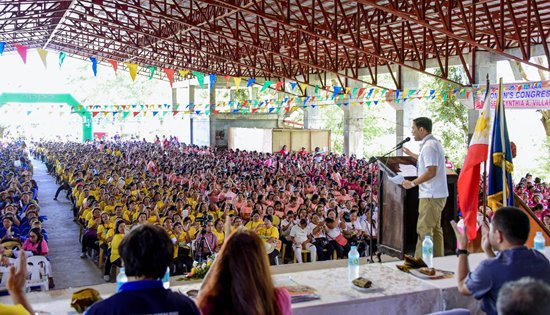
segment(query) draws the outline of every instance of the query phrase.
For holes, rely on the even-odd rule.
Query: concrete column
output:
[[[399,143],[411,135],[411,131],[412,119],[416,118],[415,107],[413,103],[415,103],[419,100],[408,101],[404,105],[402,99],[399,104],[394,101],[392,105],[396,108],[396,144]],[[403,68],[401,74],[401,90],[415,89],[419,89],[419,73],[415,71]],[[401,149],[396,151],[396,155],[402,155],[403,153]]]
[[[214,113],[216,109],[216,87],[211,88],[211,90],[209,85],[209,95],[210,113],[209,118],[210,134],[210,146],[214,148],[215,147],[217,146],[217,138],[226,136],[224,132],[218,132],[217,134],[217,127],[216,116]]]
[[[190,135],[190,143],[193,144],[195,143],[194,136],[194,112],[195,92],[195,88],[193,85],[189,85],[188,88],[187,92],[188,98],[187,102],[190,104],[189,108],[191,113],[190,113],[189,117],[190,123],[190,127],[189,131]]]
[[[304,129],[320,129],[321,127],[321,111],[319,107],[317,105],[315,108],[311,108],[311,106],[308,106],[308,107],[304,109]]]
[[[338,102],[344,103],[348,103],[347,107],[343,105],[341,107],[344,111],[344,153],[347,155],[355,154],[359,158],[364,157],[364,134],[363,136],[364,121],[365,107],[361,105],[352,105],[348,98],[344,100],[338,100]]]
[[[321,127],[321,110],[319,106],[314,107],[313,109],[310,105],[304,109],[304,129],[320,129]],[[312,87],[307,87],[306,91],[308,96],[309,95],[314,95],[314,88]]]

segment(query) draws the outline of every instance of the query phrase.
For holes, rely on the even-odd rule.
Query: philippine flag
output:
[[[476,238],[477,230],[476,224],[480,186],[480,164],[487,160],[489,144],[491,124],[490,105],[490,86],[488,80],[487,85],[483,108],[481,113],[477,121],[474,133],[472,137],[467,155],[458,179],[458,186],[457,186],[459,202],[464,220],[464,224],[467,229],[468,239],[472,240]]]

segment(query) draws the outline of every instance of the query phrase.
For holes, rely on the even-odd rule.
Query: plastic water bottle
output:
[[[429,268],[433,268],[433,243],[431,235],[425,235],[424,241],[422,243],[422,258],[423,260]]]
[[[125,273],[125,268],[123,267],[121,267],[119,273],[116,278],[116,292],[119,292],[122,285],[123,284],[129,281]]]
[[[162,279],[163,285],[163,286],[165,289],[169,289],[170,285],[170,269],[171,268],[167,267],[166,271]]]
[[[536,235],[534,239],[534,249],[535,249],[544,254],[545,248],[545,239],[541,232],[539,231],[540,232],[536,232]]]
[[[359,262],[359,253],[357,250],[357,246],[351,246],[351,250],[348,254],[348,277],[350,282],[359,277],[359,269],[360,271]]]

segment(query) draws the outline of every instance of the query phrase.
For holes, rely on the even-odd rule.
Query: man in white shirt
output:
[[[425,235],[432,235],[434,245],[433,249],[434,257],[443,256],[444,252],[443,233],[441,226],[441,213],[445,205],[448,195],[445,160],[445,155],[441,143],[431,134],[432,130],[432,120],[426,117],[420,117],[413,120],[412,131],[415,141],[421,141],[419,155],[415,154],[406,148],[403,148],[403,152],[417,159],[418,177],[411,181],[405,180],[402,184],[404,188],[409,189],[419,185],[419,215],[417,223],[417,230],[418,238],[415,253],[415,257],[421,257],[422,253],[422,243]]]
[[[302,263],[302,249],[310,250],[311,262],[316,262],[316,247],[312,243],[312,239],[310,235],[310,230],[306,219],[301,219],[298,225],[294,225],[291,230],[290,235],[293,243],[293,247],[296,259],[298,263]]]

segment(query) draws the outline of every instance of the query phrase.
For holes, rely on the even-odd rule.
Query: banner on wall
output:
[[[532,82],[511,84],[503,84],[503,100],[506,108],[529,109],[550,109],[550,81],[540,81],[536,82]],[[474,105],[476,109],[482,109],[483,107],[485,92],[483,91],[477,91]],[[498,85],[492,85],[490,98],[491,108],[495,108],[497,102],[498,92]]]

